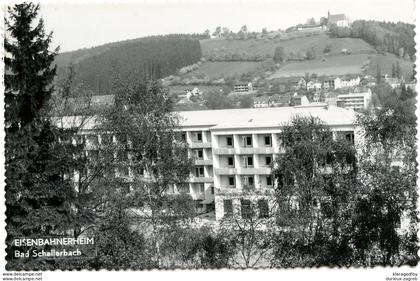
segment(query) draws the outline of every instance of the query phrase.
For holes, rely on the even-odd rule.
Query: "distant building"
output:
[[[338,78],[338,80],[335,86],[337,88],[335,89],[350,87],[354,87],[359,85],[361,80],[359,76],[356,77],[347,79],[342,79]]]
[[[415,82],[409,82],[411,83],[406,83],[405,86],[406,89],[410,88],[411,90],[415,91],[416,89],[415,90],[416,84]]]
[[[307,97],[305,96],[300,96],[295,93],[296,94],[292,97],[292,101],[294,106],[298,106],[309,105],[310,103]]]
[[[322,89],[323,84],[320,82],[316,80],[312,80],[308,82],[306,86],[307,86],[307,90],[315,90]]]
[[[354,87],[360,85],[361,80],[359,76],[355,77],[345,78],[335,77],[337,78],[331,78],[324,80],[323,85],[323,89],[326,90],[333,90],[350,87]]]
[[[271,96],[262,96],[254,98],[254,108],[277,107],[284,106],[288,104],[289,98],[286,96],[277,95],[273,95]]]
[[[254,89],[252,83],[240,83],[242,84],[238,84],[234,85],[234,92],[237,93],[243,93],[252,92]]]
[[[374,77],[370,75],[366,75],[361,82],[361,83],[363,86],[372,87],[376,86],[377,79]]]
[[[195,87],[197,88],[190,89],[192,90],[188,90],[184,91],[187,93],[185,95],[188,99],[192,97],[193,96],[197,96],[197,97],[202,95],[202,92],[198,89],[200,88]]]
[[[348,18],[347,18],[345,14],[330,14],[329,10],[328,12],[328,24],[334,24],[338,26],[339,27],[349,27],[350,23]]]
[[[307,89],[307,86],[306,81],[302,76],[297,83],[296,88],[297,90],[302,89]]]
[[[338,95],[337,98],[337,106],[345,108],[350,108],[356,111],[360,111],[365,110],[369,107],[372,98],[372,94],[370,89],[369,88],[366,92],[358,93],[353,93]]]
[[[398,88],[400,87],[403,82],[404,84],[404,79],[402,78],[396,78],[390,77],[386,74],[382,76],[382,77],[386,83],[390,85],[393,89]]]

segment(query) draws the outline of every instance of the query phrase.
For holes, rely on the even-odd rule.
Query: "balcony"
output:
[[[271,174],[271,169],[266,167],[258,168],[246,168],[242,167],[238,169],[237,170],[237,174],[246,175],[253,175],[258,174],[267,175]]]
[[[193,177],[195,176],[191,177],[190,182],[193,183],[212,183],[213,181],[213,177]]]
[[[193,192],[190,193],[190,194],[193,200],[204,200],[205,198],[205,194],[203,193],[197,192],[199,193]]]
[[[212,146],[213,145],[209,142],[193,142],[189,144],[189,147],[192,148],[211,148]]]
[[[238,147],[236,151],[239,154],[254,154],[256,149],[258,148],[248,147]]]
[[[273,147],[258,147],[253,149],[253,153],[258,154],[272,154],[276,153],[275,148]]]
[[[217,175],[233,175],[237,174],[237,169],[233,168],[225,167],[221,168],[216,168],[214,169],[214,173]]]
[[[195,165],[213,165],[213,161],[209,159],[195,159]]]
[[[226,148],[215,148],[213,149],[213,153],[216,155],[221,155],[234,154],[235,152],[235,148],[230,148],[224,147]]]

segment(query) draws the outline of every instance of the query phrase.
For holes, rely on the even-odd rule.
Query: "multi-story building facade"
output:
[[[367,109],[371,103],[372,95],[371,91],[369,88],[366,92],[356,93],[352,93],[340,95],[337,96],[337,106],[341,107],[346,108],[352,109],[356,111],[362,111]]]
[[[252,206],[256,207],[258,216],[263,217],[270,207],[270,201],[273,197],[275,182],[271,175],[271,164],[282,151],[282,147],[280,139],[281,125],[287,123],[294,116],[300,115],[318,117],[330,127],[336,138],[340,136],[354,142],[354,126],[355,112],[344,108],[323,106],[325,107],[287,107],[269,108],[235,109],[179,112],[182,121],[181,128],[185,135],[190,147],[192,155],[196,155],[196,165],[189,184],[192,197],[201,201],[204,209],[215,208],[215,216],[217,220],[233,214],[245,215],[251,211]]]
[[[272,163],[283,150],[280,138],[282,126],[296,116],[311,116],[318,117],[330,127],[335,137],[341,137],[353,142],[355,138],[354,133],[354,125],[355,115],[354,111],[332,106],[308,106],[295,107],[278,107],[243,109],[234,109],[176,112],[180,116],[182,136],[189,146],[189,154],[194,160],[194,166],[187,184],[191,197],[199,203],[201,211],[206,212],[215,211],[216,220],[235,214],[245,216],[251,212],[257,213],[260,218],[267,215],[271,205],[274,193],[275,180],[271,174]],[[78,138],[73,141],[86,143],[86,152],[88,157],[93,157],[98,148],[110,142],[115,143],[125,141],[114,136],[95,130],[96,118],[90,118],[84,125]],[[113,169],[114,176],[126,178],[129,187],[129,180],[136,172],[134,168],[127,166]],[[57,125],[64,120],[60,126],[69,127],[80,126],[80,117],[70,117],[58,120]],[[128,152],[116,157],[127,160],[131,158]],[[176,192],[177,188],[173,188],[170,192]],[[147,177],[145,170],[142,176]]]

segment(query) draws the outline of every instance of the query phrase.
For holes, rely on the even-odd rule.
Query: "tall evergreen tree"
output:
[[[13,239],[23,237],[40,237],[53,234],[62,233],[71,219],[71,211],[70,204],[73,194],[73,190],[69,175],[72,162],[72,155],[68,153],[69,142],[59,142],[60,138],[64,140],[67,133],[53,125],[47,115],[48,102],[54,89],[51,85],[56,71],[51,65],[58,50],[49,51],[52,35],[45,33],[42,19],[33,27],[40,7],[31,3],[23,3],[8,8],[8,16],[6,20],[5,57],[5,121],[6,141],[5,145],[6,171],[6,207],[7,253],[8,269],[22,268],[18,263],[32,264],[32,259],[17,260],[12,257],[14,249],[10,243]]]

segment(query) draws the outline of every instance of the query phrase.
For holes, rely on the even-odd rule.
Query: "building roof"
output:
[[[296,116],[309,116],[318,117],[329,126],[353,126],[355,119],[355,112],[350,110],[334,106],[322,106],[318,103],[316,106],[286,107],[250,108],[242,109],[230,109],[212,110],[190,111],[185,111],[173,112],[180,117],[181,127],[208,127],[212,130],[224,129],[275,128],[282,126]],[[99,120],[96,116],[90,116],[86,117],[78,116],[66,116],[61,118],[59,117],[52,118],[53,123],[60,127],[62,126],[66,128],[73,127],[81,127],[85,130],[90,130],[95,129],[95,125],[97,125]]]
[[[239,109],[205,110],[206,111],[189,111],[179,112],[182,127],[211,127],[211,129],[226,129],[249,128],[269,128],[278,127],[290,121],[293,116],[311,116],[318,117],[328,125],[345,125],[350,126],[354,124],[355,118],[355,114],[353,111],[337,107],[328,107],[278,107]]]

